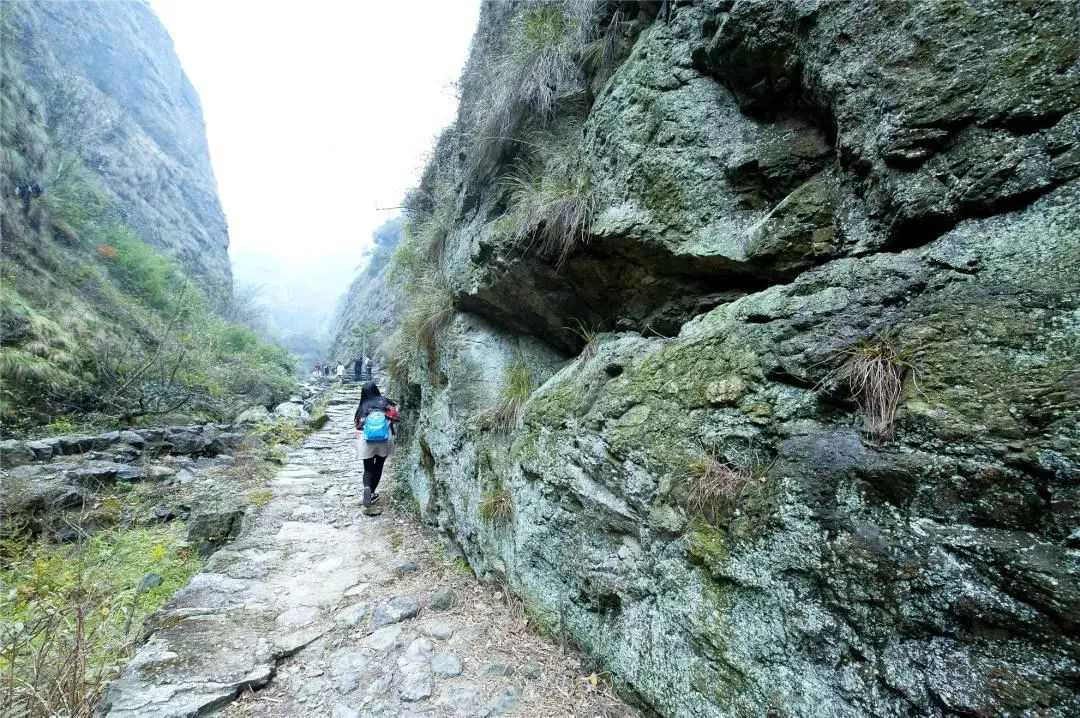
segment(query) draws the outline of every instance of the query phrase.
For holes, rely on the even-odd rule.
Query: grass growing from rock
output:
[[[600,332],[598,328],[590,327],[580,320],[575,320],[575,326],[563,327],[583,342],[585,343],[578,357],[583,361],[587,361],[596,355],[597,348]]]
[[[549,166],[542,171],[521,171],[510,178],[515,241],[524,246],[535,246],[539,254],[554,258],[557,266],[561,266],[573,249],[586,241],[597,203],[591,181],[581,167],[553,167]]]
[[[412,289],[412,302],[402,324],[402,336],[407,345],[433,352],[444,329],[449,326],[454,314],[453,297],[451,290],[443,274],[432,266],[418,276]]]
[[[900,400],[905,374],[915,369],[894,339],[885,335],[877,335],[872,339],[862,340],[844,350],[845,361],[836,372],[836,378],[848,384],[855,400],[862,412],[865,432],[877,440],[888,440],[892,438],[895,416]]]
[[[486,101],[475,105],[483,108],[470,131],[466,155],[470,173],[477,178],[487,176],[497,168],[524,123],[529,119],[543,126],[555,113],[555,106],[560,99],[583,91],[584,81],[579,62],[592,37],[590,19],[593,3],[576,1],[528,3],[511,25],[508,37],[492,61]]]
[[[677,473],[685,483],[685,503],[691,514],[699,516],[712,525],[720,525],[738,516],[754,519],[767,510],[768,496],[766,475],[771,465],[761,451],[749,445],[741,448],[733,448],[722,453],[704,449],[684,461]]]
[[[698,460],[690,465],[689,486],[687,501],[688,508],[714,522],[721,508],[736,506],[748,491],[752,490],[759,479],[750,470],[736,468],[712,455]]]
[[[479,511],[482,519],[497,526],[505,526],[512,520],[514,509],[512,499],[508,490],[501,487],[486,492],[481,502]]]
[[[534,387],[524,358],[520,356],[505,367],[502,389],[495,406],[477,416],[477,423],[503,432],[510,432],[515,428],[523,406],[532,392]]]
[[[4,591],[0,598],[0,710],[5,715],[47,716],[62,715],[88,718],[95,714],[109,680],[116,677],[135,647],[143,620],[201,569],[202,561],[185,546],[183,525],[177,524],[100,531],[79,545],[57,545],[44,541],[8,540],[3,547],[4,567],[0,572]]]

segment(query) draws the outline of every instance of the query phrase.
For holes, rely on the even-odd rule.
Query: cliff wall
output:
[[[422,517],[454,537],[480,577],[509,584],[543,630],[567,636],[590,653],[629,697],[663,716],[1068,716],[1080,711],[1078,484],[1080,171],[1080,13],[1071,3],[716,1],[677,5],[666,19],[657,3],[486,3],[464,78],[459,122],[444,134],[409,205],[409,229],[400,257],[412,267],[393,365],[399,394],[419,398],[419,418],[395,465]]]
[[[84,422],[111,426],[179,412],[176,422],[228,418],[252,403],[271,404],[288,397],[293,386],[291,360],[285,351],[267,344],[239,321],[251,318],[251,306],[239,306],[232,292],[227,230],[210,163],[199,101],[176,56],[168,34],[145,1],[5,2],[0,6],[0,229],[3,241],[0,370],[0,410],[7,432],[32,432],[49,423],[60,433]]]
[[[188,270],[205,278],[207,287],[223,294],[231,291],[227,229],[212,171],[200,103],[175,54],[170,37],[147,3],[137,0],[114,2],[91,0],[84,2],[5,2],[6,82],[24,84],[34,95],[45,146],[26,148],[52,157],[36,172],[22,172],[16,183],[40,185],[45,197],[63,179],[72,159],[78,160],[100,180],[99,186],[120,206],[126,223],[148,243],[181,261]]]

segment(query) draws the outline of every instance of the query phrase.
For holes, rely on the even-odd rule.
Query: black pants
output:
[[[371,489],[372,493],[374,493],[381,479],[383,468],[386,458],[382,456],[376,456],[364,460],[363,485]]]

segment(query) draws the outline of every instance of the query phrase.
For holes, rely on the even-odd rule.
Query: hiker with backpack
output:
[[[358,453],[364,464],[363,481],[363,506],[368,507],[379,498],[376,489],[380,481],[385,460],[392,454],[394,445],[394,426],[399,417],[396,403],[382,396],[376,384],[369,380],[362,387],[360,403],[354,415],[354,424],[360,435],[358,442]]]

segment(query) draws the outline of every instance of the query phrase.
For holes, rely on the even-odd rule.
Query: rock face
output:
[[[441,143],[421,190],[452,187],[454,222],[439,255],[457,313],[432,354],[412,361],[409,390],[423,397],[414,431],[397,456],[423,517],[455,538],[479,576],[508,583],[542,627],[570,636],[608,670],[624,693],[663,716],[1071,715],[1080,711],[1075,685],[1080,594],[1077,273],[1080,256],[1080,11],[1074,3],[833,3],[780,1],[679,3],[668,22],[653,19],[648,8],[596,5],[594,23],[618,28],[626,48],[607,75],[583,77],[582,90],[558,103],[548,132],[577,149],[594,192],[596,216],[563,265],[509,239],[501,218],[514,201],[504,184],[469,171],[467,141],[484,101],[482,74],[517,27],[502,6],[485,6],[463,86],[460,122]],[[524,361],[532,390],[510,432],[480,420],[498,402],[508,367]],[[873,409],[854,374],[872,364],[877,380],[895,377],[897,411]],[[505,521],[493,521],[492,496],[513,507]],[[522,159],[508,149],[498,161],[506,172]]]
[[[26,67],[28,83],[42,99],[52,141],[74,153],[103,180],[103,185],[123,204],[126,222],[148,241],[182,262],[188,270],[207,279],[206,287],[228,292],[231,285],[226,222],[216,191],[199,100],[175,54],[171,39],[148,3],[92,1],[74,3],[11,3],[5,16],[13,25],[19,45],[14,51]],[[50,177],[40,177],[48,194]]]

